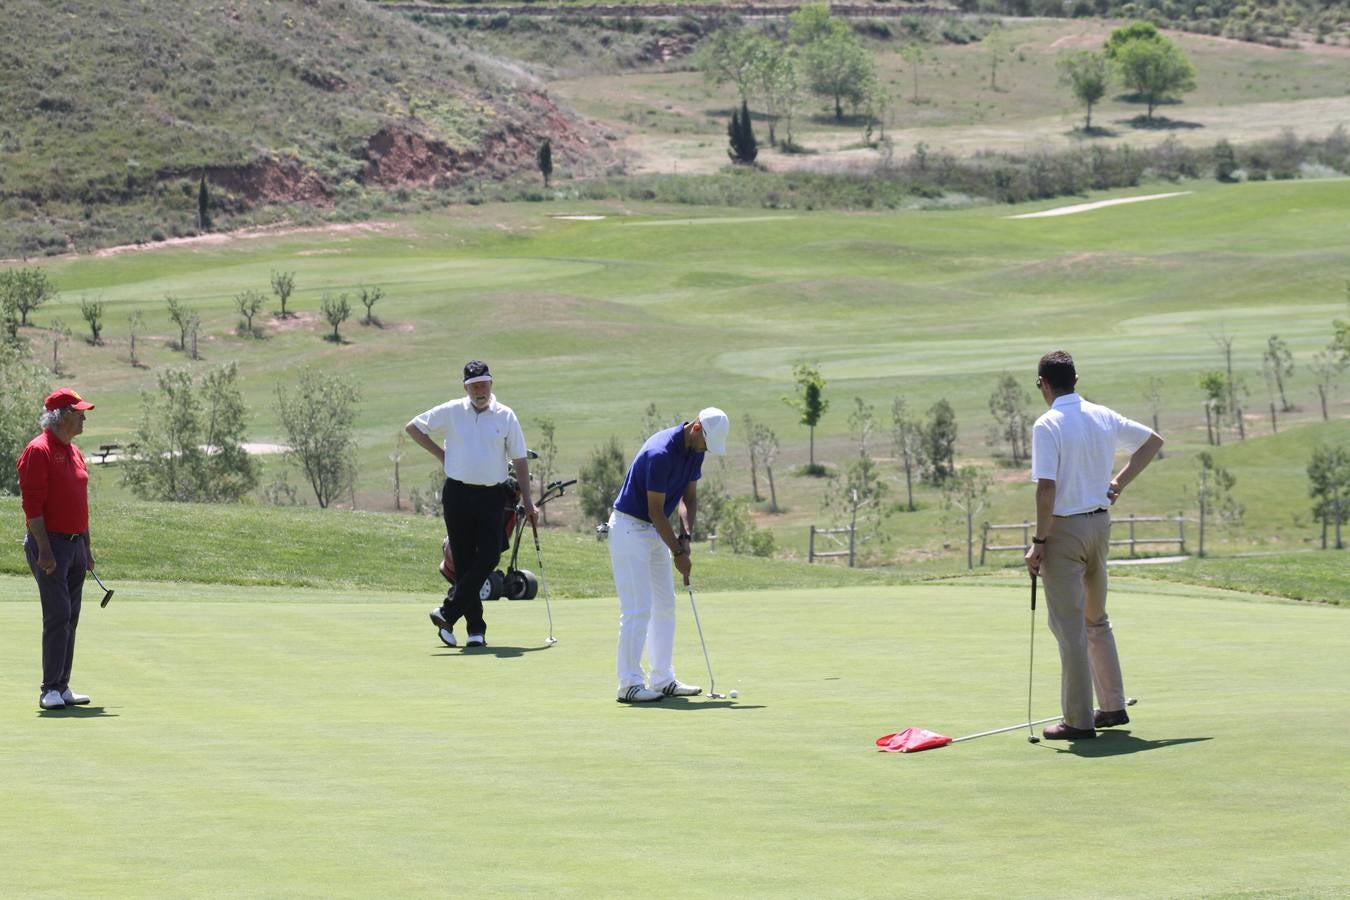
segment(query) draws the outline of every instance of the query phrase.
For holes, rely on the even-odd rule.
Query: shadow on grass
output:
[[[713,709],[735,709],[742,710],[767,708],[762,705],[748,705],[732,699],[715,699],[703,697],[686,698],[682,697],[667,697],[661,701],[646,703],[640,703],[618,704],[636,709],[675,711],[699,711]]]
[[[1177,130],[1190,130],[1204,128],[1204,124],[1180,120],[1176,120],[1156,115],[1151,119],[1143,115],[1125,121],[1117,120],[1117,121],[1134,129],[1160,131]]]
[[[1096,740],[1074,742],[1065,748],[1055,747],[1056,751],[1091,758],[1123,755],[1212,740],[1212,737],[1199,737],[1147,740],[1133,736],[1131,732],[1119,730],[1102,731]]]
[[[68,706],[62,709],[44,710],[39,710],[38,714],[39,718],[48,719],[79,719],[109,717],[118,717],[118,714],[107,712],[103,706]]]
[[[445,648],[446,652],[434,653],[430,655],[442,657],[477,656],[494,656],[498,658],[517,658],[525,654],[549,649],[549,645],[522,647],[499,645],[491,645],[486,647]]]

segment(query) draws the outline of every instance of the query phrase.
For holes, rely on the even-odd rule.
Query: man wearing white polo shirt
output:
[[[1032,432],[1032,477],[1036,482],[1036,532],[1024,559],[1030,574],[1043,578],[1050,627],[1057,639],[1061,661],[1061,697],[1063,721],[1043,730],[1045,739],[1069,741],[1096,738],[1096,729],[1126,724],[1129,720],[1119,658],[1106,607],[1110,517],[1109,510],[1126,486],[1146,468],[1163,444],[1163,439],[1148,427],[1084,399],[1075,392],[1077,377],[1072,357],[1065,351],[1052,351],[1039,360],[1037,385],[1050,409],[1035,421]],[[1117,450],[1132,454],[1114,479],[1111,475]],[[1094,689],[1100,708],[1093,712]]]
[[[722,410],[711,407],[701,410],[697,419],[657,432],[646,441],[631,464],[609,520],[609,550],[621,614],[617,655],[618,701],[627,703],[661,701],[666,696],[685,697],[700,694],[702,688],[677,681],[674,670],[675,596],[672,562],[688,585],[691,570],[690,541],[697,515],[697,487],[705,452],[724,456],[730,420]],[[677,536],[668,519],[678,508],[681,531]],[[650,670],[645,687],[642,657],[645,646]]]
[[[448,636],[447,644],[456,645],[452,629],[462,616],[468,630],[467,647],[486,646],[481,589],[500,559],[504,537],[504,511],[510,495],[504,479],[508,459],[514,468],[524,514],[533,523],[537,515],[531,496],[526,443],[514,410],[498,402],[492,392],[492,377],[486,363],[475,359],[464,365],[463,382],[466,397],[437,406],[412,419],[404,429],[412,440],[442,462],[446,478],[442,494],[443,512],[457,579],[444,605],[431,613],[431,621]],[[431,431],[445,432],[445,442],[442,448],[429,436]]]

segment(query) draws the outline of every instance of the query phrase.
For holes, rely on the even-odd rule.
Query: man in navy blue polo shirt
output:
[[[723,411],[711,406],[701,411],[696,419],[656,433],[647,440],[631,464],[609,521],[609,550],[621,614],[617,656],[618,698],[619,702],[656,702],[667,696],[695,696],[702,688],[677,681],[672,662],[675,628],[675,590],[671,562],[688,585],[691,569],[690,544],[697,513],[697,485],[706,451],[724,456],[730,421]],[[682,532],[677,536],[668,519],[678,509]],[[650,671],[644,682],[642,658],[645,645]]]

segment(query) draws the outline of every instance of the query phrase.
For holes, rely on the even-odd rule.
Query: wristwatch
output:
[[[1046,544],[1049,538],[1043,538],[1032,536],[1032,544],[1042,545]]]

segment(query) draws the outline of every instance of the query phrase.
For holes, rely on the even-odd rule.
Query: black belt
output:
[[[483,485],[472,483],[463,482],[447,476],[446,481],[447,483],[462,487],[479,490],[500,489],[504,489],[507,482],[503,482],[487,485]]]
[[[75,542],[83,539],[83,533],[65,533],[50,531],[48,531],[49,536],[70,542]]]
[[[1096,509],[1076,514],[1072,514],[1066,517],[1093,516],[1108,512],[1107,508],[1099,508]]]

